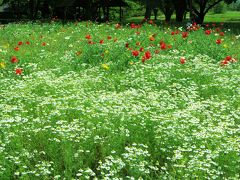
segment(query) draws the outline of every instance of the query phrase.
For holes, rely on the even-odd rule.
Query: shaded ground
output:
[[[226,28],[230,28],[234,34],[240,34],[240,12],[236,11],[230,11],[223,14],[214,14],[210,13],[206,15],[204,23],[206,24],[211,23],[217,23],[215,24],[222,23],[222,21],[225,25],[223,26]],[[185,26],[189,20],[189,15],[187,15],[187,19],[183,21],[185,22],[180,23],[176,23],[175,20],[175,15],[172,16],[172,22],[171,20],[170,26]],[[128,18],[125,23],[132,23],[130,22],[138,23],[143,19],[143,16]],[[161,14],[156,22],[156,24],[161,25],[165,24],[164,21],[164,16]],[[151,17],[151,19],[154,19],[154,17]]]

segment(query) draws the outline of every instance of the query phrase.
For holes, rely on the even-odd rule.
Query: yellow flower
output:
[[[128,63],[131,65],[132,65],[135,63],[133,62]]]
[[[108,54],[110,52],[107,50],[105,50],[105,54]]]
[[[223,46],[224,48],[228,48],[227,44],[224,44]]]
[[[105,64],[102,64],[102,68],[106,70],[109,70],[110,69],[109,65]]]
[[[4,62],[0,62],[0,68],[3,69],[6,67],[5,63]]]
[[[8,43],[3,46],[5,49],[8,49],[10,45]]]

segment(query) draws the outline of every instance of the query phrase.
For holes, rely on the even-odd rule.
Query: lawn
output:
[[[211,12],[206,14],[204,23],[214,22],[217,23],[225,22],[229,22],[233,21],[236,22],[240,22],[240,12],[238,11],[228,11],[222,14],[215,14]],[[132,17],[127,19],[127,21],[132,22],[130,21],[142,20],[143,18],[143,16],[138,16],[140,17]],[[162,14],[158,16],[157,19],[162,20],[166,19],[165,18],[163,14],[161,13]],[[176,16],[173,14],[172,18],[173,22]],[[189,14],[188,12],[186,16],[188,20],[189,18]],[[151,19],[154,19],[154,16],[152,16]]]
[[[240,34],[240,11],[228,11],[223,14],[221,14],[207,13],[204,20],[204,24],[215,23],[219,24],[221,23],[225,23],[225,28],[229,28],[233,30],[232,32],[236,34]],[[139,17],[135,17],[127,18],[126,21],[127,23],[136,22],[142,21],[141,20],[145,17],[141,16],[137,16]],[[161,25],[165,18],[163,14],[161,14],[156,18],[159,19],[155,22],[160,25]],[[178,23],[178,26],[186,26],[186,25],[189,21],[189,12],[186,16],[186,19],[182,22],[184,23]],[[175,14],[173,14],[172,19],[170,25],[176,26],[175,18]],[[153,15],[150,19],[154,19]]]
[[[195,26],[187,31],[182,27],[159,27],[153,23],[141,26],[134,24],[123,26],[112,24],[96,24],[89,22],[62,24],[55,22],[49,24],[10,24],[0,28],[0,179],[163,179],[239,179],[240,165],[239,151],[240,147],[240,67],[239,63],[240,35],[232,34],[230,29],[218,24],[211,24],[205,29]]]
[[[206,17],[205,21],[208,22],[236,22],[240,23],[240,11],[228,11],[223,14],[219,14],[209,13],[206,15]]]

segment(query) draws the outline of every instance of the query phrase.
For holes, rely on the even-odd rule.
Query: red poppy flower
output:
[[[216,42],[217,44],[221,44],[222,42],[222,40],[221,39],[217,39]]]
[[[188,32],[182,32],[182,36],[183,38],[187,38],[188,36]]]
[[[126,42],[125,47],[128,48],[129,46],[128,42],[127,44]]]
[[[92,44],[90,45],[95,44],[94,42],[90,40],[89,42],[88,40],[88,44]]]
[[[172,45],[168,45],[167,48],[170,49],[172,48]]]
[[[230,56],[226,56],[225,60],[227,61],[231,61],[232,57]]]
[[[111,36],[107,36],[107,39],[110,40],[111,40],[112,37]]]
[[[88,40],[92,38],[90,35],[86,35],[85,38],[88,39]]]
[[[220,64],[223,66],[228,64],[230,62],[226,60],[223,60],[223,62],[222,60]]]
[[[218,32],[222,31],[221,30],[218,26],[215,31]]]
[[[130,27],[133,29],[138,28],[142,27],[140,26],[142,25],[136,25],[138,24],[131,23]]]
[[[208,28],[209,26],[209,24],[204,25]]]
[[[142,46],[140,49],[140,52],[143,52],[144,50],[144,48]]]
[[[222,60],[220,64],[222,65],[226,65],[231,62],[233,63],[238,61],[236,60],[238,59],[236,59],[231,56],[226,56],[224,60]]]
[[[149,40],[152,41],[154,41],[156,39],[152,36],[150,36]]]
[[[14,55],[11,59],[11,63],[17,63],[18,61],[17,57],[15,56]]]
[[[175,35],[175,32],[173,31],[172,30],[171,35]]]
[[[19,51],[21,49],[19,47],[15,47],[14,49],[15,51]]]
[[[136,26],[134,23],[133,23],[132,22],[130,26],[132,29],[137,27]]]
[[[21,75],[23,73],[23,69],[19,68],[17,68],[16,70],[15,68],[15,72],[17,75]]]
[[[44,42],[43,41],[42,46],[46,46],[46,42]]]
[[[30,45],[30,42],[28,41],[25,43],[28,45]]]
[[[136,57],[139,55],[139,51],[135,50],[133,52],[132,50],[132,54],[135,58]]]
[[[154,21],[153,20],[149,20],[148,23],[150,24],[154,24]]]
[[[145,55],[146,60],[149,60],[151,57],[151,52],[150,51],[146,51],[144,57]]]
[[[20,41],[19,43],[18,41],[18,45],[22,45],[24,43]]]
[[[98,43],[103,44],[104,42],[104,40],[100,40],[100,42]]]
[[[145,61],[150,59],[151,57],[151,52],[150,51],[146,51],[143,57],[142,58],[142,63],[145,63]]]
[[[211,34],[211,30],[206,30],[205,33],[206,35],[210,35]]]
[[[186,59],[183,57],[180,58],[180,63],[183,64],[187,63],[186,62]]]
[[[142,63],[145,63],[146,59],[146,57],[144,55],[142,58]]]
[[[225,35],[224,32],[220,32],[219,34],[220,36],[224,36]]]
[[[160,44],[160,48],[163,50],[164,50],[168,47],[167,46],[164,42]]]

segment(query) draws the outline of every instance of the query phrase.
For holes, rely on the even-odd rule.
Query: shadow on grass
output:
[[[225,30],[227,29],[231,29],[231,31],[230,32],[235,35],[239,35],[240,33],[240,18],[232,18],[231,20],[223,22],[224,24],[223,26]],[[165,21],[161,20],[157,20],[155,23],[160,27],[169,27],[173,28],[177,27],[186,27],[186,25],[189,21],[187,20],[182,21],[184,22],[175,22],[173,19],[170,23],[166,24]],[[135,24],[141,23],[141,20],[138,18],[130,18],[130,19],[123,23],[123,25],[126,25],[130,23],[137,23]],[[220,27],[220,22],[215,23],[214,21],[210,22],[206,22],[202,25],[204,26],[206,24],[210,24],[214,23],[218,26],[219,25]]]

